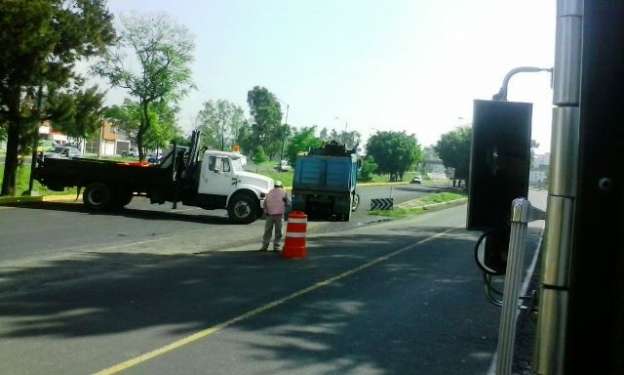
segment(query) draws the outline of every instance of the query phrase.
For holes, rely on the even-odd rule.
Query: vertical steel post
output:
[[[557,28],[553,82],[553,112],[549,194],[541,273],[540,302],[535,352],[535,372],[540,375],[565,374],[564,361],[568,313],[572,243],[577,190],[580,116],[579,118],[583,21],[583,0],[557,0]]]
[[[522,279],[524,261],[527,244],[527,226],[529,219],[530,204],[528,200],[523,198],[517,198],[512,203],[511,231],[509,247],[501,316],[499,331],[499,336],[497,352],[497,375],[511,375],[512,368],[516,327],[519,305],[519,296]]]

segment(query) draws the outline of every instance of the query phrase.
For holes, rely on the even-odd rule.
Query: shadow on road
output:
[[[337,235],[320,237],[311,241],[308,258],[301,261],[286,261],[272,253],[250,252],[219,252],[197,256],[187,255],[165,256],[148,254],[98,253],[85,260],[57,260],[36,268],[0,271],[2,290],[21,291],[4,295],[0,303],[0,317],[6,321],[0,333],[1,338],[22,338],[48,336],[65,337],[84,337],[134,331],[149,327],[165,326],[172,327],[165,343],[225,321],[258,307],[281,298],[447,229],[436,227],[420,228],[411,234],[402,233],[348,237]],[[473,263],[472,246],[476,236],[461,230],[455,230],[449,234],[423,244],[318,290],[302,296],[253,318],[235,323],[236,331],[269,335],[269,340],[248,339],[242,360],[259,361],[269,358],[279,358],[286,367],[282,370],[297,369],[313,364],[332,363],[331,373],[344,373],[362,368],[370,368],[391,373],[475,373],[489,361],[494,338],[482,332],[496,332],[498,309],[488,306],[481,293],[481,277]],[[72,205],[46,204],[43,209],[81,209]],[[460,366],[464,371],[456,372],[440,364],[441,357],[447,364]],[[34,285],[32,280],[48,280],[45,285]],[[402,333],[389,338],[384,332]]]
[[[82,204],[58,202],[30,202],[26,203],[21,203],[11,206],[29,209],[40,210],[49,210],[71,212],[76,212],[102,216],[122,216],[130,218],[137,218],[145,220],[166,220],[187,222],[211,224],[232,224],[227,218],[223,216],[188,214],[173,212],[167,212],[155,210],[131,208],[123,208],[118,210],[98,212],[90,211]]]

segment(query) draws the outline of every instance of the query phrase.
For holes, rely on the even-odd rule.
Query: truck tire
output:
[[[237,194],[231,198],[227,208],[230,221],[237,223],[241,223],[246,224],[255,221],[259,215],[260,211],[260,207],[257,198],[248,194]]]
[[[352,199],[352,212],[354,212],[358,209],[360,202],[360,198],[359,194],[355,193],[354,192]]]
[[[341,215],[341,217],[342,221],[346,222],[350,221],[351,216],[352,212],[351,210],[348,210],[345,214]]]
[[[113,202],[113,196],[112,191],[110,187],[104,183],[98,182],[87,185],[83,194],[83,203],[91,210],[98,211],[105,210],[110,208]]]

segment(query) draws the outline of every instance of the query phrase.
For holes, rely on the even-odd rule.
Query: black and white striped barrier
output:
[[[378,199],[371,199],[370,206],[370,210],[392,210],[393,208],[393,198],[380,198]]]

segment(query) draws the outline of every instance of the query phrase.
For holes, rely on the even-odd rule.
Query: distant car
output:
[[[53,150],[44,154],[44,157],[51,158],[76,158],[82,155],[80,151],[76,147],[70,146],[56,146]]]
[[[128,150],[130,151],[126,151],[122,152],[122,156],[125,157],[138,157],[139,155],[138,151],[136,150]]]
[[[160,163],[161,159],[161,157],[154,155],[149,155],[147,159],[148,162],[152,164],[156,164]]]
[[[414,176],[416,177],[413,177],[411,181],[410,182],[410,183],[415,184],[421,184],[422,182],[422,178],[418,176]]]
[[[289,165],[287,160],[282,160],[278,166],[276,168],[278,171],[283,172],[291,171],[292,169],[293,168]]]

